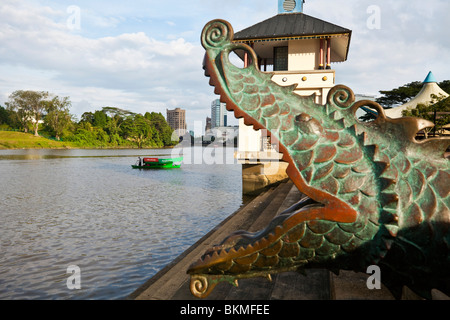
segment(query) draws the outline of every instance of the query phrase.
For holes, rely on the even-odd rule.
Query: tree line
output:
[[[69,97],[60,97],[45,91],[17,90],[10,95],[5,107],[0,106],[0,129],[7,130],[18,130],[27,133],[29,132],[37,136],[41,135],[53,137],[57,140],[71,141],[82,147],[135,147],[142,148],[146,147],[155,148],[175,146],[179,141],[172,141],[173,131],[162,114],[154,112],[146,112],[144,115],[115,107],[104,107],[100,110],[84,113],[79,121],[70,112],[71,102]]]
[[[422,118],[435,123],[435,127],[432,131],[439,130],[444,126],[450,123],[450,97],[447,98],[435,96],[431,96],[429,104],[420,104],[415,108],[411,110],[404,110],[402,114],[405,117],[410,116]],[[388,109],[402,105],[408,102],[416,96],[420,92],[423,87],[423,82],[415,81],[391,90],[379,91],[381,96],[375,100],[384,108]],[[441,89],[450,94],[450,80],[446,80],[437,84]],[[368,113],[361,117],[360,118],[361,120],[366,121],[374,119],[374,115]]]
[[[427,136],[430,131],[434,131],[434,134],[446,125],[450,123],[450,97],[445,98],[445,97],[433,95],[430,98],[430,103],[426,104],[418,104],[414,109],[402,111],[402,116],[407,117],[409,116],[421,118],[428,120],[434,123],[436,127],[424,129],[425,136]],[[388,108],[406,103],[415,97],[420,92],[423,87],[423,82],[413,82],[389,91],[379,91],[384,96],[382,96],[376,100],[384,107]],[[446,80],[437,84],[441,89],[450,94],[450,80]]]

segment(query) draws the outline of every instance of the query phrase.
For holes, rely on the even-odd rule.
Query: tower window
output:
[[[288,69],[288,49],[287,45],[282,47],[274,47],[274,71],[287,71]]]

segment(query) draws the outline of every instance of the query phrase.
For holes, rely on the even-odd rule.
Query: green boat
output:
[[[142,159],[141,160],[140,156],[135,165],[132,165],[132,168],[137,169],[163,169],[178,168],[180,167],[184,157],[166,158],[150,157],[146,157]]]

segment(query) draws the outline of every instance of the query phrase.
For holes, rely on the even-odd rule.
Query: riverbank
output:
[[[46,149],[44,148],[54,149],[61,148],[59,149],[76,148],[76,144],[69,142],[58,141],[52,140],[42,137],[37,137],[32,134],[20,132],[8,131],[0,131],[0,149]]]
[[[0,150],[17,149],[139,149],[135,146],[130,145],[124,146],[90,146],[80,145],[79,143],[66,141],[58,141],[39,136],[37,137],[30,133],[17,132],[13,131],[0,131]],[[164,147],[162,148],[152,147],[148,149],[171,149],[174,147]]]

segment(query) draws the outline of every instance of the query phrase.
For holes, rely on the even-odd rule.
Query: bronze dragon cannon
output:
[[[239,278],[268,277],[273,274],[289,271],[301,271],[307,268],[325,268],[335,272],[346,270],[365,272],[370,265],[379,265],[383,282],[398,299],[404,285],[423,297],[431,299],[431,289],[435,288],[447,294],[450,290],[450,161],[443,156],[450,143],[450,139],[436,138],[419,142],[414,138],[420,130],[434,125],[430,122],[416,118],[389,119],[384,115],[383,108],[373,101],[355,102],[353,91],[339,84],[330,91],[325,105],[317,105],[313,97],[301,97],[293,92],[295,87],[279,86],[271,80],[273,74],[260,72],[256,64],[257,56],[248,45],[233,43],[233,29],[227,21],[215,20],[206,25],[201,35],[202,44],[206,50],[204,65],[205,73],[229,111],[256,130],[265,129],[278,147],[288,165],[287,173],[296,186],[307,198],[276,217],[265,229],[255,233],[237,231],[209,250],[187,270],[191,277],[191,293],[200,298],[208,296],[217,283],[225,281],[234,284]],[[378,117],[374,122],[361,123],[354,115],[362,105],[377,109]],[[245,50],[252,60],[249,66],[240,68],[230,63],[229,54],[237,50]]]

